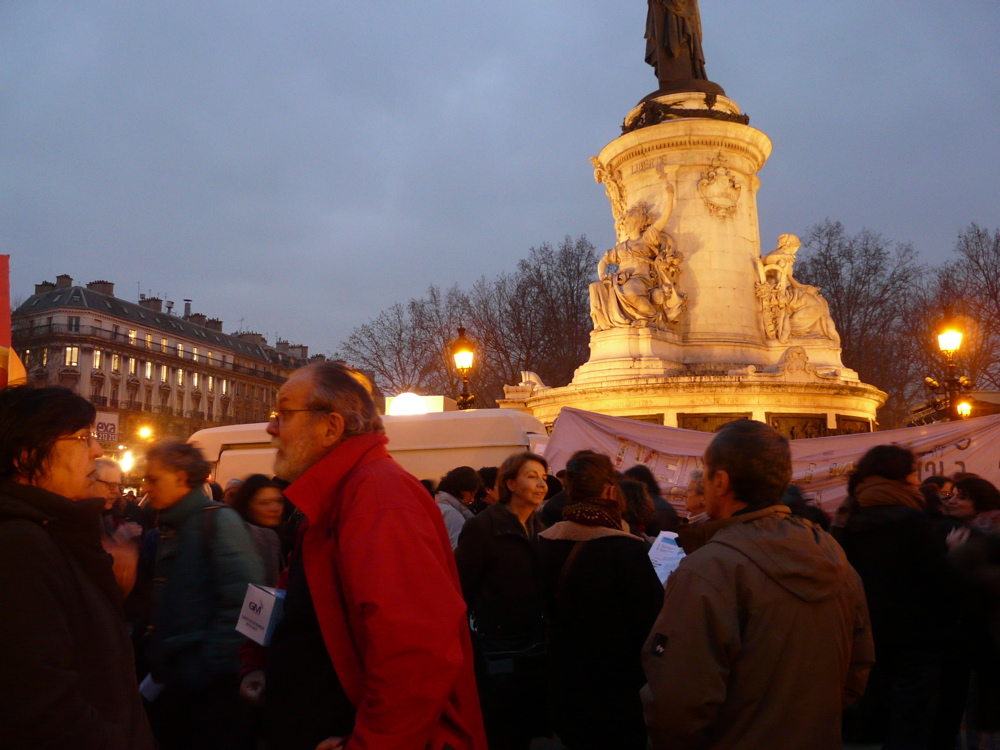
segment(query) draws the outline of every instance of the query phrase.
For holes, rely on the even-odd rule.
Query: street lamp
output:
[[[960,418],[965,419],[971,415],[972,407],[970,403],[966,401],[962,401],[957,406],[957,411]]]
[[[960,419],[959,404],[960,380],[956,373],[956,365],[954,357],[961,345],[962,339],[962,333],[954,329],[947,329],[938,335],[939,350],[945,356],[947,361],[945,377],[943,378],[944,386],[948,400],[948,407],[949,421],[956,421]]]
[[[462,391],[457,401],[457,409],[464,410],[472,408],[475,402],[475,396],[469,392],[468,374],[472,367],[475,359],[474,347],[471,341],[466,337],[464,327],[458,326],[458,336],[450,347],[456,369],[462,377]]]

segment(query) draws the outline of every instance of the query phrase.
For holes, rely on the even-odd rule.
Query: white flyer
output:
[[[678,567],[685,554],[678,542],[678,536],[675,532],[661,531],[653,543],[648,554],[661,583],[665,583],[670,574]]]

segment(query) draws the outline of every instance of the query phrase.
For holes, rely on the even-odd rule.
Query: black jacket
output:
[[[460,534],[455,556],[464,597],[481,642],[486,641],[498,650],[523,648],[540,637],[542,622],[542,605],[540,589],[537,582],[531,541],[544,527],[535,513],[528,518],[528,532],[506,505],[497,503],[466,522]]]
[[[154,746],[137,688],[133,655],[111,562],[100,543],[100,504],[72,501],[39,488],[0,480],[0,639],[3,651],[0,657],[0,744],[5,748],[100,748],[104,750],[151,750]]]
[[[648,557],[646,541],[620,531],[585,526],[565,520],[541,534],[536,544],[548,623],[549,697],[556,731],[568,747],[608,747],[645,749],[647,735],[638,691],[646,683],[640,660],[641,648],[660,611],[665,593]],[[570,565],[563,570],[578,541],[582,542]]]

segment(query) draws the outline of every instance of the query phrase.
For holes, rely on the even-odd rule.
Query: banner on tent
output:
[[[974,473],[1000,486],[1000,419],[999,415],[988,417],[880,432],[797,440],[792,441],[793,483],[799,486],[807,498],[818,504],[828,513],[835,511],[845,497],[847,478],[859,458],[870,448],[882,444],[894,443],[909,448],[917,455],[920,480],[936,475],[952,475],[959,472]],[[713,434],[661,426],[569,408],[561,411],[544,452],[553,472],[563,468],[569,457],[577,450],[588,449],[608,454],[619,472],[640,463],[648,466],[659,482],[665,497],[681,510],[692,471],[703,469],[702,456]]]

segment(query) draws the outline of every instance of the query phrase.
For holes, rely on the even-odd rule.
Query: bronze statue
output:
[[[647,41],[645,61],[654,68],[660,86],[659,93],[669,93],[685,91],[699,91],[722,94],[722,88],[707,79],[702,43],[702,28],[697,0],[648,0],[648,10],[645,37]]]

